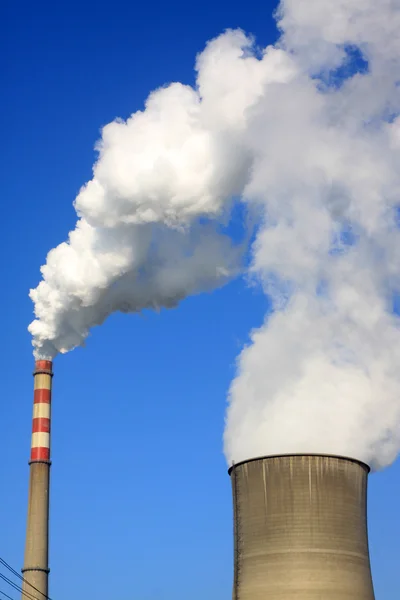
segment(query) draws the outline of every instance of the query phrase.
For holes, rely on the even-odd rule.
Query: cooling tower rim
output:
[[[228,470],[228,474],[231,475],[232,471],[236,468],[245,464],[252,462],[258,461],[278,458],[297,457],[316,457],[336,459],[355,463],[359,465],[363,468],[369,473],[371,470],[370,466],[362,461],[348,456],[331,454],[321,453],[285,453],[281,454],[266,455],[257,457],[250,458],[233,464]]]

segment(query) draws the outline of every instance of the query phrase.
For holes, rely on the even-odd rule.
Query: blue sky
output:
[[[234,372],[235,358],[248,338],[250,328],[261,324],[267,302],[260,293],[237,280],[223,289],[186,300],[177,310],[139,316],[115,315],[91,335],[86,346],[55,361],[53,416],[51,539],[51,596],[56,600],[74,598],[162,600],[227,600],[231,598],[232,569],[232,525],[230,484],[222,451],[222,436],[227,389]],[[90,177],[99,128],[117,116],[124,117],[141,108],[149,90],[174,80],[192,84],[194,58],[206,41],[229,27],[240,27],[255,34],[260,45],[275,41],[277,33],[271,15],[276,3],[237,3],[227,2],[179,3],[86,2],[6,1],[1,33],[3,109],[0,116],[3,135],[2,174],[3,213],[1,242],[3,291],[0,297],[2,328],[3,401],[0,415],[5,456],[0,463],[0,529],[0,555],[19,570],[23,560],[32,398],[32,355],[27,326],[33,316],[28,290],[38,284],[40,267],[49,249],[65,239],[76,218],[71,204],[80,186]],[[398,498],[400,491],[400,461],[391,468],[371,477],[369,503],[370,541],[377,600],[396,600],[400,591]]]

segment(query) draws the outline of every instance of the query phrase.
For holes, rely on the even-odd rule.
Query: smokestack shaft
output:
[[[374,600],[368,548],[366,511],[367,466],[354,460],[325,456],[282,456],[257,459],[236,465],[230,470],[234,497],[234,521],[235,555],[233,600],[264,600],[268,598],[289,600]]]
[[[48,597],[48,576],[49,572],[48,561],[49,507],[50,464],[50,434],[51,412],[52,361],[38,360],[35,365],[34,378],[34,399],[30,463],[30,471],[27,526],[24,565],[22,571],[24,578],[22,599],[28,597],[43,600]]]

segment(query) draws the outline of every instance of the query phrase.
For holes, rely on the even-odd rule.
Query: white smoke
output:
[[[238,197],[261,216],[252,252],[250,276],[260,282],[275,307],[238,359],[238,374],[231,387],[224,446],[229,462],[272,453],[323,452],[354,456],[377,468],[392,462],[400,448],[400,349],[397,343],[400,325],[392,307],[400,288],[398,207],[400,203],[400,1],[391,0],[281,0],[277,18],[282,35],[278,45],[261,50],[240,31],[229,31],[209,43],[197,60],[197,89],[175,83],[150,94],[144,111],[133,114],[126,122],[116,121],[104,127],[93,178],[80,192],[75,202],[79,220],[68,241],[50,252],[42,270],[43,280],[31,293],[37,319],[30,325],[36,356],[48,358],[81,344],[91,328],[115,311],[135,312],[147,307],[173,306],[189,294],[220,285],[240,271],[242,248],[234,245],[219,226],[228,219],[233,197]]]
[[[235,246],[220,230],[220,223],[228,218],[233,196],[239,195],[247,181],[252,157],[242,144],[246,125],[245,111],[260,98],[265,83],[287,79],[289,68],[285,53],[271,48],[262,62],[251,55],[252,42],[241,32],[235,30],[210,43],[198,60],[198,89],[176,83],[152,93],[147,100],[145,110],[134,114],[126,121],[117,120],[104,127],[97,147],[99,158],[93,169],[93,179],[83,187],[74,203],[80,220],[67,241],[51,251],[42,270],[43,280],[30,294],[35,306],[36,320],[30,325],[36,357],[52,358],[59,352],[65,352],[83,343],[91,327],[100,323],[114,311],[136,312],[146,308],[171,307],[188,295],[223,283],[239,271],[242,246]]]

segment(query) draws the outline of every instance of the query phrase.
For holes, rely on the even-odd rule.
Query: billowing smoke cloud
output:
[[[235,246],[221,227],[228,220],[233,198],[240,197],[249,210],[261,216],[252,250],[249,276],[260,282],[274,307],[238,359],[238,373],[231,386],[225,436],[225,449],[228,463],[271,453],[322,452],[354,456],[378,468],[392,462],[400,447],[400,366],[399,322],[394,310],[400,293],[398,261],[400,254],[400,2],[396,0],[281,0],[277,18],[282,34],[277,46],[261,50],[240,31],[230,31],[209,43],[197,60],[197,89],[175,83],[151,94],[143,111],[104,127],[92,179],[80,192],[75,202],[79,220],[68,241],[50,252],[42,270],[43,280],[31,293],[37,319],[30,325],[36,356],[50,357],[81,344],[91,328],[115,311],[135,312],[147,307],[173,306],[189,294],[220,285],[240,271],[243,246]]]
[[[136,312],[145,308],[172,307],[189,294],[222,284],[240,270],[243,245],[235,246],[221,230],[221,223],[226,225],[233,197],[240,195],[248,180],[252,157],[243,144],[247,124],[245,112],[261,97],[265,83],[287,80],[291,63],[283,52],[271,48],[261,62],[251,55],[252,43],[241,31],[227,33],[210,43],[198,60],[198,89],[176,83],[153,92],[147,100],[145,110],[134,114],[126,121],[117,120],[104,127],[97,148],[99,156],[93,170],[93,179],[83,187],[74,203],[79,219],[68,240],[50,252],[42,269],[43,280],[31,294],[37,319],[30,325],[36,357],[49,358],[82,344],[90,329],[115,311]]]

